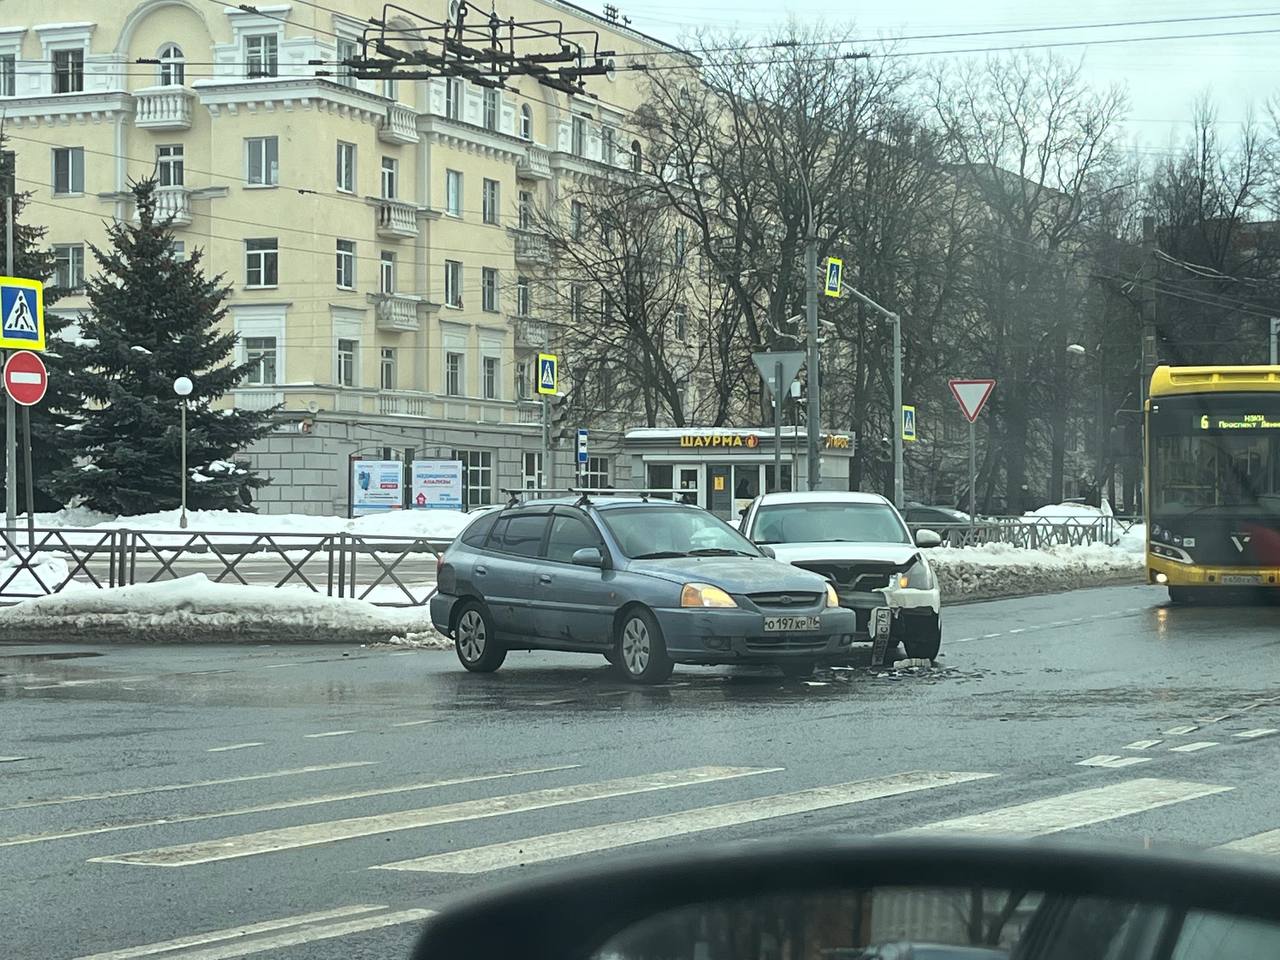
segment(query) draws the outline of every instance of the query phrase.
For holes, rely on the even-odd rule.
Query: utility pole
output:
[[[816,226],[811,204],[806,234],[805,264],[806,276],[807,363],[808,391],[806,414],[807,434],[807,486],[809,490],[816,490],[820,482],[820,461],[819,456],[821,421],[820,394],[821,390],[817,306],[817,241]]]
[[[6,531],[11,538],[16,528],[17,502],[17,475],[16,404],[6,391],[5,406],[6,411],[5,430],[5,505]],[[6,241],[5,276],[13,276],[15,268],[15,255],[14,202],[13,191],[9,185],[11,180],[6,170],[4,179],[5,185],[4,205],[5,209]]]
[[[848,284],[841,282],[842,289],[853,296],[867,307],[875,311],[892,325],[892,399],[893,409],[891,415],[893,435],[894,484],[894,502],[897,509],[902,509],[905,503],[904,460],[902,433],[902,344],[900,315],[887,309]]]

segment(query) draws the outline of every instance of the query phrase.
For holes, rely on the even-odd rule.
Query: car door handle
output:
[[[478,564],[475,568],[475,574],[479,576],[487,574],[487,567]]]
[[[539,577],[539,583],[544,584],[550,584],[553,580],[553,576],[549,574],[541,574]]]

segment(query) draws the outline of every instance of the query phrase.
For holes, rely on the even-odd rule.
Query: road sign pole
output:
[[[11,538],[14,534],[16,525],[17,501],[17,474],[16,405],[13,399],[6,394],[5,447],[6,464],[5,473],[5,503],[6,531]],[[5,202],[6,244],[6,276],[14,276],[14,229],[13,218],[14,204],[12,192],[6,189]]]
[[[22,414],[24,438],[24,471],[26,490],[27,528],[29,552],[34,552],[34,515],[35,511],[32,454],[33,439],[31,430],[30,407],[25,405],[22,408]]]
[[[892,325],[893,379],[893,408],[901,419],[902,413],[902,356],[901,319],[897,313],[890,313],[889,320]],[[894,502],[899,511],[903,509],[905,501],[904,484],[904,456],[901,423],[894,433]]]
[[[550,488],[550,483],[549,465],[551,456],[549,410],[549,401],[547,395],[542,395],[541,401],[542,450],[540,475],[537,479],[537,487],[542,488]]]
[[[774,388],[773,392],[775,433],[774,440],[774,464],[775,468],[774,477],[773,492],[782,491],[781,474],[781,437],[783,390],[783,362],[777,361],[774,368]]]
[[[819,442],[821,425],[820,380],[820,363],[818,339],[817,292],[818,279],[816,226],[811,209],[808,224],[805,251],[806,289],[807,364],[808,390],[806,410],[807,436],[807,489],[816,490],[820,482]]]
[[[969,431],[969,517],[969,522],[971,533],[971,544],[972,542],[972,532],[975,521],[975,508],[976,500],[975,496],[976,484],[976,429],[974,420],[968,423]]]

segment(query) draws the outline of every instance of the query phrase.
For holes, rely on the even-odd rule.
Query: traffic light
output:
[[[552,442],[556,443],[573,435],[574,431],[568,422],[570,412],[567,395],[557,394],[548,398],[549,433]]]

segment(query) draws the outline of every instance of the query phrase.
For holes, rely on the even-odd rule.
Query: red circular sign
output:
[[[6,391],[13,400],[20,405],[29,406],[39,403],[45,395],[48,384],[47,370],[43,361],[37,354],[29,351],[18,351],[11,353],[4,367],[4,383]]]

